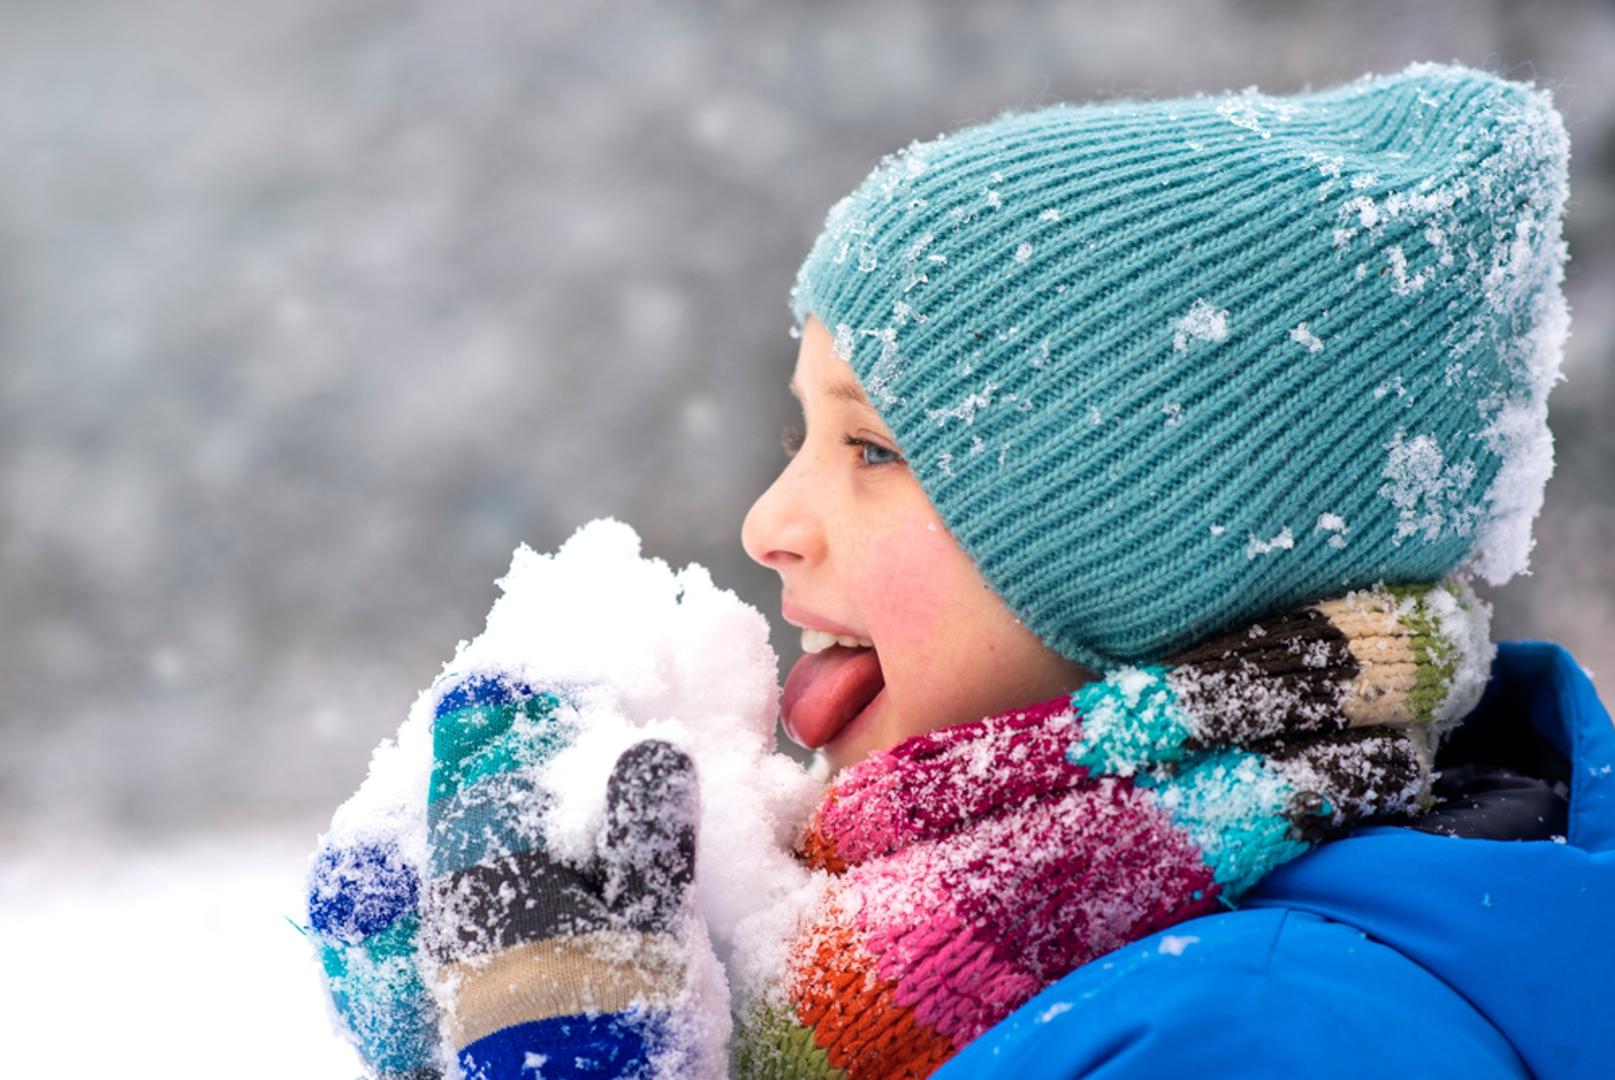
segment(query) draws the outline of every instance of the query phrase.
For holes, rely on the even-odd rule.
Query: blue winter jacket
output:
[[[1588,676],[1562,646],[1541,642],[1502,642],[1484,698],[1441,753],[1438,791],[1445,801],[1416,827],[1366,826],[1278,869],[1232,911],[1185,922],[1083,965],[976,1040],[935,1075],[943,1080],[971,1077],[1147,1077],[1464,1078],[1536,1077],[1545,1080],[1615,1077],[1615,729]]]

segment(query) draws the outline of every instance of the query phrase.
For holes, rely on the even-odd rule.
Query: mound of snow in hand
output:
[[[588,860],[603,826],[607,778],[620,752],[644,738],[661,738],[683,749],[696,763],[700,806],[696,876],[697,901],[715,952],[736,992],[761,985],[781,963],[784,941],[813,886],[790,851],[823,788],[793,759],[774,751],[780,693],[779,666],[765,617],[730,591],[717,588],[706,568],[693,563],[676,572],[660,559],[641,557],[641,539],[629,525],[607,517],[583,525],[553,556],[518,547],[481,635],[459,646],[432,687],[421,693],[396,737],[376,749],[365,785],[335,814],[327,842],[343,845],[392,840],[425,879],[428,861],[425,806],[432,762],[431,718],[440,696],[471,672],[501,672],[537,689],[554,689],[575,708],[576,740],[538,768],[536,779],[554,798],[541,826],[549,850],[562,859]]]
[[[631,527],[613,519],[598,519],[582,527],[550,558],[519,547],[482,634],[458,653],[449,668],[518,671],[529,685],[572,687],[583,717],[581,735],[545,767],[544,782],[558,797],[545,831],[552,850],[565,857],[587,858],[603,821],[606,779],[618,755],[634,742],[651,737],[665,739],[689,753],[696,763],[701,799],[697,867],[699,904],[721,959],[744,964],[732,951],[747,916],[776,909],[807,877],[790,850],[823,789],[792,758],[774,752],[780,695],[779,666],[765,617],[730,591],[717,588],[706,568],[693,563],[674,573],[663,560],[640,558],[640,539]]]

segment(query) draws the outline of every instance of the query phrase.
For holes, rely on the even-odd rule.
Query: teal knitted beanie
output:
[[[952,535],[1015,614],[1061,655],[1101,671],[1158,657],[1253,617],[1377,582],[1398,585],[1472,573],[1497,586],[1525,569],[1552,455],[1545,400],[1558,375],[1569,315],[1562,293],[1569,140],[1548,91],[1456,65],[1414,64],[1399,72],[1287,97],[1243,92],[1157,101],[1126,100],[1016,112],[890,154],[830,212],[790,291],[798,330],[811,314],[829,329]]]

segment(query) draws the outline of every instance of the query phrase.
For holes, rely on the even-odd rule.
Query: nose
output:
[[[822,558],[824,547],[823,525],[808,495],[808,486],[800,475],[805,452],[800,452],[751,506],[742,524],[742,545],[748,556],[760,564],[783,574],[788,570]]]

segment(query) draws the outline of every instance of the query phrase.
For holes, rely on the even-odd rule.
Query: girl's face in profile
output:
[[[1061,657],[1018,621],[951,536],[900,454],[892,435],[865,397],[849,364],[835,352],[828,328],[811,316],[804,327],[790,391],[800,400],[806,425],[788,465],[747,512],[741,540],[751,558],[781,574],[783,617],[792,624],[871,641],[873,653],[838,646],[803,659],[787,678],[783,706],[787,728],[797,742],[823,751],[837,770],[914,735],[1062,695],[1094,677],[1086,668]]]

